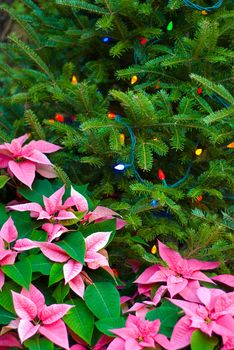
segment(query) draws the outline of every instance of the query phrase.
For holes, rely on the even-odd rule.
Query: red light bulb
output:
[[[54,119],[59,122],[64,122],[64,116],[61,114],[58,113],[56,114]]]
[[[161,181],[164,180],[165,180],[165,175],[163,171],[164,170],[159,169],[158,172],[158,177]]]
[[[202,93],[202,88],[200,87],[198,87],[197,90],[198,95],[201,95]]]
[[[148,41],[148,39],[142,36],[139,37],[140,43],[141,45],[145,45]]]

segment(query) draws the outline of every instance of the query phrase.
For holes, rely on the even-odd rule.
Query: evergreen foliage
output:
[[[229,0],[217,11],[204,15],[185,6],[182,1],[172,0],[166,3],[162,1],[97,0],[93,1],[63,0],[42,1],[23,0],[24,12],[20,13],[6,6],[0,6],[25,30],[26,40],[11,32],[7,41],[1,44],[0,68],[2,113],[0,117],[0,138],[3,143],[25,132],[32,132],[34,137],[58,143],[64,147],[62,151],[50,158],[57,164],[57,173],[62,183],[88,183],[90,191],[107,206],[121,212],[128,225],[123,234],[119,234],[113,242],[112,258],[117,264],[120,257],[117,247],[123,247],[122,254],[140,257],[149,262],[157,261],[157,257],[150,253],[150,248],[159,238],[174,245],[178,244],[189,258],[220,259],[224,273],[231,270],[233,255],[233,205],[233,150],[226,147],[233,139],[233,112],[234,98],[231,93],[233,78],[232,62],[233,58],[231,29],[233,25],[233,13]],[[132,129],[136,139],[134,158],[135,167],[144,181],[140,181],[130,166],[124,173],[114,172],[113,166],[119,162],[128,163],[131,156],[131,138],[125,126],[107,117],[109,111],[118,114]],[[165,187],[157,176],[158,168],[163,169],[168,184],[172,185],[184,177],[191,166],[188,176],[175,188]],[[65,117],[64,123],[52,120],[58,112]],[[201,156],[194,155],[197,148],[203,148]],[[173,20],[173,30],[166,30],[169,22]],[[78,84],[71,84],[73,74],[77,77]],[[135,74],[139,80],[131,85],[131,79]],[[121,142],[120,133],[125,133],[125,142]],[[141,44],[141,37],[147,38],[146,44]],[[157,205],[152,205],[153,200],[157,201]]]

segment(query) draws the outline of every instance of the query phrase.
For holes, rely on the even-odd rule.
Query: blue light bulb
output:
[[[107,42],[111,41],[111,38],[107,36],[105,36],[101,38],[101,41],[105,43],[109,43]]]
[[[158,200],[152,200],[151,203],[152,206],[156,208],[158,205]]]

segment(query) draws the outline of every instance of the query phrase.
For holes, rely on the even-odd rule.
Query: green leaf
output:
[[[41,272],[41,274],[45,275],[49,275],[52,266],[52,262],[51,262],[42,254],[38,254],[36,255],[32,255],[28,256],[28,260],[30,261],[32,269],[32,272]]]
[[[85,301],[87,305],[96,317],[101,319],[103,318],[120,317],[120,297],[118,292],[114,285],[108,282],[98,282],[88,286],[85,293]]]
[[[72,300],[67,300],[66,303],[69,304],[74,305],[74,306],[63,318],[68,327],[76,334],[84,340],[90,345],[91,345],[91,341],[94,327],[94,317],[90,311],[85,304],[83,300],[77,299],[70,299]]]
[[[12,281],[8,281],[10,282],[6,282],[3,287],[1,292],[0,293],[0,305],[6,310],[12,313],[14,313],[14,309],[13,304],[11,291],[13,290],[17,292],[20,290],[20,289],[21,288]]]
[[[64,249],[69,255],[70,257],[79,262],[83,264],[84,262],[84,258],[86,249],[85,242],[83,235],[79,232],[73,232],[68,234],[67,234],[65,238],[61,241],[58,242],[57,245]]]
[[[90,269],[88,274],[92,281],[95,282],[109,282],[115,285],[116,285],[116,281],[113,278],[107,271],[103,269],[93,270]]]
[[[9,324],[12,320],[16,319],[16,318],[15,314],[12,313],[6,310],[0,306],[0,324],[5,325]]]
[[[51,196],[54,192],[53,188],[48,180],[36,180],[33,185],[32,190],[28,188],[24,187],[19,188],[18,192],[25,198],[31,202],[35,202],[40,204],[40,205],[44,206],[43,198],[43,194],[44,195],[48,197]]]
[[[9,177],[5,175],[1,175],[0,178],[0,189],[4,187],[7,182],[9,181],[10,177]]]
[[[29,236],[33,230],[34,229],[42,225],[41,224],[41,223],[37,221],[33,221],[30,216],[30,213],[28,212],[24,212],[12,211],[11,214],[11,216],[14,222],[18,232],[18,238],[22,238],[29,237]]]
[[[63,279],[63,264],[59,263],[54,263],[51,268],[50,272],[49,281],[49,286],[50,286],[59,281],[62,279]]]
[[[140,236],[133,236],[135,237],[131,237],[131,240],[138,243],[145,245],[149,247],[150,245],[143,240]]]
[[[191,339],[191,350],[201,350],[199,349],[206,350],[212,350],[215,348],[219,341],[218,337],[215,336],[211,337],[203,333],[199,330],[197,330],[193,332]]]
[[[45,231],[39,230],[34,229],[31,233],[30,237],[28,237],[32,240],[34,240],[38,241],[43,242],[47,241],[48,234]]]
[[[44,337],[40,337],[40,339],[38,335],[35,336],[25,341],[24,344],[28,349],[33,350],[53,350],[54,348],[54,344],[45,338]]]
[[[112,336],[113,336],[113,334],[110,330],[112,329],[121,328],[125,326],[125,319],[122,317],[117,317],[115,318],[103,318],[97,321],[95,324],[99,331],[107,335]]]
[[[64,282],[60,282],[54,291],[52,295],[55,299],[57,303],[63,303],[65,297],[66,297],[70,290],[70,288],[68,284],[66,285],[64,285]]]
[[[10,278],[14,281],[21,286],[26,288],[27,289],[28,289],[32,279],[32,268],[29,260],[27,258],[23,260],[18,262],[13,265],[6,265],[1,267],[2,271]]]
[[[168,337],[170,337],[172,333],[174,327],[180,317],[182,317],[181,309],[174,305],[170,303],[167,303],[163,302],[161,306],[153,310],[148,312],[146,315],[146,319],[152,321],[158,319],[161,321],[160,330],[160,332]]]
[[[6,209],[4,205],[0,204],[0,227],[8,220],[8,216],[6,212]]]
[[[146,252],[143,253],[145,254],[141,257],[146,261],[152,263],[157,263],[158,261],[158,260],[153,254]]]

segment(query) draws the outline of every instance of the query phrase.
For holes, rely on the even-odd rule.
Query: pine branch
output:
[[[205,118],[204,117],[204,122],[207,124],[209,124],[225,119],[225,118],[233,116],[234,111],[234,107],[230,107],[232,108],[225,108],[220,110],[216,112],[214,112],[209,115]]]
[[[10,16],[12,18],[20,25],[27,34],[28,36],[36,45],[38,47],[41,45],[39,37],[31,25],[25,21],[22,17],[23,16],[19,16],[16,11],[7,7],[8,6],[1,5],[0,8],[0,10],[2,10],[8,13]]]
[[[28,56],[31,60],[35,62],[44,73],[52,80],[54,80],[54,76],[53,75],[50,71],[48,67],[42,59],[36,54],[34,50],[33,50],[16,36],[13,32],[12,34],[10,34],[8,38],[15,43],[22,52]]]
[[[10,137],[4,130],[0,129],[0,140],[2,140],[4,142],[11,142],[11,138]]]
[[[170,10],[175,10],[180,8],[183,4],[183,0],[169,0],[167,6],[167,8],[168,6]]]
[[[139,143],[141,144],[137,144],[136,148],[135,155],[137,159],[137,162],[140,168],[145,171],[148,171],[152,169],[153,161],[153,154],[150,146],[144,142]]]
[[[108,11],[93,4],[88,3],[84,1],[74,0],[55,0],[56,5],[60,5],[74,8],[75,9],[85,10],[86,11],[96,13],[100,15],[104,15],[108,14]]]
[[[10,97],[2,98],[0,100],[2,104],[10,105],[17,104],[23,104],[27,102],[29,98],[29,97],[28,93],[19,93]]]
[[[31,128],[38,139],[46,140],[45,139],[45,134],[43,129],[38,119],[35,114],[34,114],[32,110],[26,110],[24,114],[24,117],[26,122]]]
[[[175,126],[173,135],[172,136],[170,140],[171,146],[176,150],[181,150],[181,152],[184,148],[186,139],[186,134],[184,129],[180,127],[181,128],[179,128]]]
[[[72,186],[71,185],[71,182],[68,176],[62,168],[58,166],[54,166],[54,169],[59,179],[68,187]]]
[[[202,84],[209,90],[210,90],[223,98],[227,101],[232,104],[234,104],[234,98],[224,86],[220,84],[216,84],[207,79],[196,74],[190,74],[190,78],[195,80],[201,84]]]
[[[42,13],[41,9],[31,0],[22,0],[26,6],[27,6],[33,10],[36,15],[41,17]]]
[[[91,156],[83,156],[85,157],[81,157],[79,161],[81,163],[88,164],[95,167],[100,168],[104,165],[104,164],[103,160],[97,157]]]

